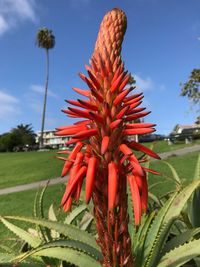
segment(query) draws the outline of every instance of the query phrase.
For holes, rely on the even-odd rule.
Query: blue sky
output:
[[[101,20],[105,13],[115,7],[119,7],[125,11],[128,19],[128,27],[124,41],[122,54],[126,69],[133,74],[137,82],[138,89],[144,92],[144,106],[153,112],[144,121],[157,123],[157,133],[168,134],[176,124],[188,124],[193,123],[198,114],[191,110],[187,99],[179,96],[180,92],[180,82],[185,82],[193,68],[200,68],[200,25],[200,0],[126,0],[122,1],[106,0],[0,0],[0,122],[0,133],[6,132],[17,125],[23,123],[32,123],[34,130],[41,130],[41,117],[43,98],[43,90],[45,79],[45,51],[35,46],[35,37],[39,28],[45,26],[53,30],[56,40],[55,48],[50,51],[50,76],[45,128],[52,129],[59,126],[74,123],[59,110],[67,106],[63,99],[75,99],[78,95],[70,88],[83,86],[77,74],[80,71],[85,73],[84,64],[88,64],[91,56]]]

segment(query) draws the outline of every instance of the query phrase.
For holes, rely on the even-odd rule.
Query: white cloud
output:
[[[133,74],[133,76],[136,81],[136,85],[137,89],[142,90],[149,90],[154,88],[155,87],[154,83],[150,77],[144,78],[143,78],[140,76],[135,74],[134,76]]]
[[[165,90],[165,85],[163,84],[159,84],[153,81],[151,77],[148,77],[144,78],[140,76],[142,75],[134,74],[133,75],[133,76],[136,81],[136,88],[141,91],[153,90],[157,90],[161,91]]]
[[[30,89],[34,92],[41,94],[45,95],[44,94],[44,90],[45,90],[43,86],[42,85],[38,85],[34,84],[30,86]],[[48,88],[48,96],[56,98],[58,98],[58,96],[50,90]]]
[[[20,113],[19,104],[19,100],[15,97],[9,94],[4,91],[0,90],[0,118],[3,119],[7,119],[9,117]]]
[[[4,34],[7,31],[15,27],[21,22],[27,20],[34,22],[36,21],[35,6],[35,0],[0,0],[0,35]]]

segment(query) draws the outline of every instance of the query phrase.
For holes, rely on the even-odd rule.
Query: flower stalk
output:
[[[75,118],[84,118],[70,126],[65,126],[58,128],[57,135],[68,135],[72,136],[71,140],[66,144],[75,144],[74,148],[67,158],[63,157],[58,157],[65,161],[62,173],[62,177],[69,173],[69,178],[63,198],[61,203],[66,211],[70,210],[72,202],[79,199],[82,184],[85,178],[85,200],[87,204],[92,199],[94,206],[94,213],[98,235],[97,242],[101,248],[103,256],[102,266],[107,267],[120,267],[125,266],[130,267],[134,267],[134,260],[131,251],[131,242],[128,230],[127,197],[127,184],[129,184],[132,197],[135,220],[135,225],[139,225],[142,212],[146,212],[148,199],[148,188],[146,176],[146,172],[154,172],[144,167],[140,164],[146,160],[144,157],[138,159],[134,154],[134,150],[141,152],[158,159],[158,155],[144,146],[134,141],[128,141],[128,137],[140,134],[153,133],[155,124],[147,123],[134,123],[136,119],[141,118],[150,113],[143,108],[139,107],[142,102],[143,95],[138,93],[130,95],[128,94],[136,88],[128,86],[130,78],[130,74],[124,69],[124,65],[121,59],[121,48],[124,35],[126,30],[127,22],[125,14],[122,10],[116,8],[105,15],[101,24],[94,51],[91,58],[89,67],[86,65],[88,77],[80,72],[79,76],[86,84],[89,89],[72,88],[79,94],[87,98],[87,100],[65,100],[74,107],[70,107],[62,111],[70,117]],[[68,154],[68,150],[62,152]]]

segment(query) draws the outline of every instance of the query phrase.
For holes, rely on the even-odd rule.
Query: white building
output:
[[[45,146],[49,146],[53,148],[59,148],[64,147],[66,142],[72,137],[68,136],[56,136],[55,134],[56,130],[44,130],[43,135],[43,145]],[[41,132],[38,132],[37,135],[36,139],[36,143],[39,143],[39,139],[41,135]]]
[[[178,134],[182,134],[181,133],[190,131],[192,132],[199,131],[200,129],[200,125],[196,124],[191,124],[193,125],[177,125],[176,131],[174,131]]]

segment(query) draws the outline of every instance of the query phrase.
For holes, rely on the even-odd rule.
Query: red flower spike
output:
[[[84,177],[86,173],[87,169],[86,165],[85,167],[84,165],[83,168],[82,166],[75,177],[67,187],[61,202],[62,207],[64,204],[65,206],[65,204],[74,190],[77,185],[77,183],[81,181]]]
[[[104,155],[107,150],[109,143],[109,138],[110,140],[109,136],[104,136],[102,140],[101,147],[101,154]]]
[[[131,192],[131,194],[133,206],[134,213],[135,223],[136,226],[140,224],[141,218],[141,202],[139,190],[136,182],[134,178],[134,176],[130,176],[132,175],[128,176],[128,180]]]
[[[85,200],[87,204],[88,204],[91,198],[93,189],[95,174],[96,167],[97,161],[98,160],[94,157],[91,157],[89,160],[88,165],[86,177],[85,195]]]
[[[110,162],[108,165],[108,209],[111,210],[115,207],[116,201],[117,188],[118,182],[117,167],[115,163],[114,162]]]
[[[136,225],[140,224],[141,212],[147,210],[148,190],[146,178],[146,174],[149,170],[141,166],[142,162],[148,158],[143,156],[138,158],[134,155],[133,151],[138,150],[144,153],[158,158],[155,153],[141,145],[133,142],[128,142],[129,135],[147,133],[153,131],[154,124],[140,123],[132,123],[138,118],[142,118],[150,113],[138,107],[142,102],[143,97],[142,93],[129,95],[133,88],[126,88],[129,78],[129,73],[125,71],[121,56],[121,49],[123,38],[126,28],[126,17],[123,11],[119,9],[114,9],[104,17],[90,62],[90,66],[86,66],[89,77],[80,74],[81,79],[87,84],[89,90],[84,90],[77,88],[73,90],[89,99],[85,100],[67,101],[75,107],[70,107],[64,111],[69,117],[78,118],[82,118],[80,122],[75,123],[69,127],[60,127],[58,130],[58,135],[64,134],[73,138],[65,144],[71,144],[83,141],[81,147],[73,158],[70,153],[68,159],[63,158],[64,162],[63,174],[65,174],[70,170],[68,183],[62,201],[65,210],[69,210],[73,199],[79,200],[83,180],[86,178],[86,194],[85,198],[88,203],[92,197],[94,208],[94,213],[98,235],[97,241],[101,248],[103,257],[102,266],[106,267],[115,266],[122,266],[127,267],[134,266],[131,248],[130,236],[128,232],[127,207],[127,176],[129,181],[134,206],[135,220]],[[121,234],[124,234],[121,240]]]

